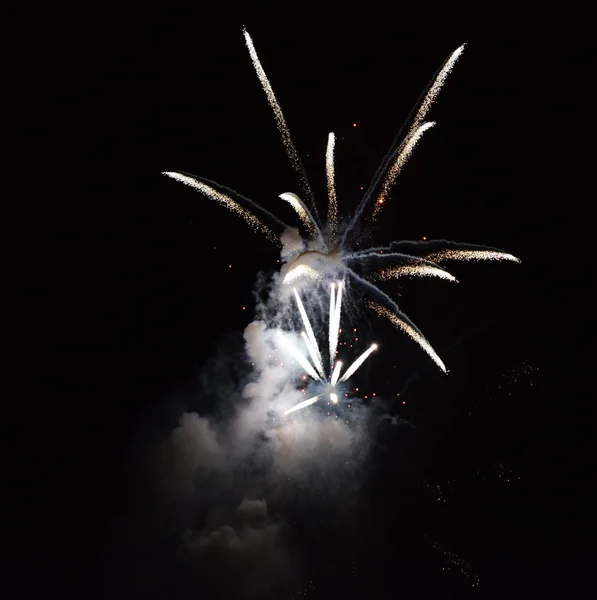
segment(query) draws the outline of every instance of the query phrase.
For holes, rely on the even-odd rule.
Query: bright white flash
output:
[[[330,398],[334,404],[337,404],[338,402],[338,398],[336,393],[334,392],[330,392],[329,394]]]

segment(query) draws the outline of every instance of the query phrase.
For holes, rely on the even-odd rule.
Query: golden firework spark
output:
[[[371,301],[367,302],[368,306],[380,316],[388,319],[399,329],[405,333],[423,349],[443,372],[447,372],[446,367],[433,348],[429,343],[422,335],[396,315],[397,314],[374,302]]]
[[[261,233],[275,244],[280,245],[280,238],[268,227],[252,213],[225,194],[220,192],[200,181],[188,176],[175,172],[163,172],[162,174],[174,179],[199,191],[209,198],[218,202],[226,207],[232,212],[240,216],[252,227],[254,231]]]

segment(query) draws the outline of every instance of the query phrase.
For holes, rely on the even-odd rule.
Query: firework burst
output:
[[[297,214],[306,234],[299,251],[286,251],[281,276],[282,285],[331,286],[329,321],[329,379],[338,382],[345,381],[371,353],[371,348],[340,376],[340,367],[334,363],[337,344],[343,285],[332,283],[349,279],[374,299],[366,303],[375,313],[389,320],[422,348],[442,371],[446,371],[445,365],[418,328],[376,283],[403,276],[430,277],[456,282],[456,278],[444,269],[443,264],[448,261],[504,261],[521,262],[515,256],[495,248],[439,241],[393,242],[388,246],[354,251],[355,229],[370,206],[369,222],[373,222],[386,204],[395,181],[425,133],[436,124],[425,119],[455,64],[464,51],[464,45],[452,52],[432,79],[380,165],[360,203],[350,219],[344,221],[339,218],[335,184],[334,152],[335,138],[333,133],[329,133],[326,154],[326,174],[329,205],[327,223],[321,224],[310,185],[281,108],[259,59],[250,34],[244,29],[244,37],[255,70],[274,114],[277,127],[290,160],[297,174],[306,202],[294,193],[287,192],[280,195],[280,199],[290,204]],[[209,180],[180,172],[163,172],[168,176],[194,188],[209,198],[219,202],[241,217],[255,230],[281,246],[281,235],[273,230],[289,231],[289,227],[269,211],[234,191]],[[320,350],[299,295],[295,289],[295,297],[305,329],[303,337],[311,362],[296,348],[288,349],[312,379],[324,382],[326,372]],[[303,402],[290,410],[295,410],[316,403],[320,395]],[[269,225],[257,217],[252,211],[260,212]]]

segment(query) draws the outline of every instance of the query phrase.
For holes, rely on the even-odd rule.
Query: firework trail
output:
[[[321,356],[317,342],[314,333],[303,304],[295,288],[294,293],[296,302],[305,327],[307,340],[310,342],[309,350],[313,352],[312,358],[323,378],[323,369]]]
[[[340,380],[340,383],[344,382],[350,378],[358,369],[361,366],[371,353],[377,349],[377,344],[373,344],[370,348],[360,355],[358,359],[349,367]]]
[[[307,407],[315,403],[321,398],[321,394],[316,396],[315,396],[299,403],[295,405],[289,409],[285,411],[286,416],[291,413]]]
[[[321,237],[321,233],[309,210],[298,196],[293,193],[286,192],[279,195],[280,198],[290,204],[298,215],[301,220],[308,231],[313,235],[319,234]]]
[[[330,287],[330,301],[329,324],[329,356],[330,366],[333,365],[337,350],[339,330],[339,325],[341,317],[342,284],[341,282],[337,284],[332,283]]]
[[[302,337],[309,354],[319,373],[317,373],[309,361],[293,343],[279,331],[278,335],[282,346],[286,348],[304,370],[315,381],[325,385],[325,377],[317,342],[314,336],[312,327],[298,292],[294,290],[295,299],[307,333],[303,332]],[[358,357],[354,363],[350,366],[340,379],[340,373],[343,364],[340,360],[336,362],[330,377],[330,385],[325,387],[325,392],[334,404],[338,404],[338,397],[336,386],[348,380],[359,368],[377,347],[374,343],[368,350]],[[330,353],[336,354],[337,338],[341,316],[341,305],[342,283],[340,282],[330,289],[330,310],[329,314],[330,332]],[[285,415],[314,404],[324,395],[321,393],[286,410]],[[336,334],[332,343],[333,332]],[[332,358],[329,365],[333,364]]]
[[[416,264],[414,265],[408,265],[394,266],[380,272],[374,276],[375,280],[384,281],[395,279],[405,276],[436,277],[457,283],[457,279],[449,273],[439,268],[427,265]]]
[[[404,137],[403,143],[409,139],[414,131],[425,117],[435,101],[454,65],[465,49],[465,43],[452,53],[444,62],[415,104],[405,123],[398,132],[388,152],[380,164],[345,233],[345,237],[356,224],[384,174],[388,169],[390,163],[395,154],[394,150],[400,141],[406,126],[410,125],[408,132]],[[412,116],[416,109],[416,115]]]
[[[254,231],[259,232],[266,236],[269,240],[278,245],[280,245],[279,237],[268,227],[254,215],[231,198],[225,194],[191,177],[183,175],[177,172],[163,172],[163,174],[198,190],[211,199],[215,200],[223,205],[231,211],[239,215],[252,227]]]
[[[439,263],[446,260],[473,261],[510,261],[520,263],[520,259],[510,254],[499,251],[487,250],[468,250],[446,249],[426,255],[425,258],[434,262]]]
[[[378,315],[386,318],[392,322],[395,326],[406,334],[423,348],[431,358],[442,371],[447,372],[446,368],[443,362],[436,353],[432,347],[417,329],[406,321],[398,317],[397,314],[374,302],[369,302],[368,304]]]
[[[282,140],[292,164],[298,176],[304,191],[312,206],[315,216],[317,213],[314,198],[301,160],[291,137],[290,131],[287,125],[280,105],[277,100],[256,52],[252,39],[245,28],[243,32],[245,40],[252,62],[269,103],[274,113],[277,127],[282,137]]]
[[[414,133],[410,136],[399,150],[396,159],[387,174],[383,184],[381,192],[375,204],[373,211],[372,220],[375,220],[379,214],[397,177],[410,157],[416,145],[424,133],[436,124],[433,122],[428,122],[418,127]]]
[[[329,133],[326,154],[326,173],[329,202],[328,217],[328,224],[330,237],[333,241],[337,233],[338,211],[334,177],[334,156],[335,138],[333,133]]]

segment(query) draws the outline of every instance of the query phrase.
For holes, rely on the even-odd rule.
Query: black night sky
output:
[[[438,16],[427,29],[379,14],[344,16],[338,22],[292,17],[300,8],[289,4],[287,17],[264,9],[209,18],[198,8],[178,12],[165,6],[151,13],[40,14],[28,28],[12,128],[21,132],[14,153],[23,157],[14,222],[4,221],[18,238],[10,253],[19,270],[14,321],[20,331],[10,352],[17,361],[14,390],[5,395],[9,473],[3,562],[9,572],[8,587],[29,598],[43,593],[70,598],[502,598],[507,594],[566,598],[590,588],[594,561],[593,541],[591,394],[584,392],[589,323],[583,315],[584,207],[593,201],[573,184],[581,162],[573,143],[578,116],[574,89],[583,85],[569,66],[581,52],[572,43],[555,53],[551,36],[492,29],[489,25],[452,28]],[[148,465],[151,445],[169,435],[183,412],[214,413],[219,399],[213,394],[214,358],[242,352],[244,327],[252,320],[256,275],[277,269],[278,250],[218,204],[159,174],[167,169],[191,172],[227,185],[290,220],[293,213],[276,198],[283,191],[300,191],[242,38],[246,24],[281,106],[317,197],[325,208],[325,148],[328,132],[336,132],[336,178],[340,211],[350,214],[416,99],[447,55],[464,41],[467,47],[429,116],[438,124],[424,138],[397,182],[372,241],[376,245],[399,239],[449,239],[501,248],[521,258],[523,263],[454,263],[459,285],[411,279],[388,291],[400,292],[399,303],[428,337],[451,370],[447,377],[436,371],[428,357],[387,324],[368,318],[383,350],[359,376],[359,385],[385,400],[398,425],[384,424],[374,436],[348,528],[297,486],[292,501],[269,506],[273,516],[284,521],[283,542],[296,567],[284,593],[222,586],[204,571],[227,573],[224,565],[190,561],[181,549],[182,529],[164,523]]]

